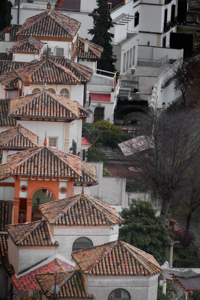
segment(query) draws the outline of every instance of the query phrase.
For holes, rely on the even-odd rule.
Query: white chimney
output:
[[[5,30],[5,41],[8,42],[10,41],[10,29],[8,26]]]
[[[85,39],[84,46],[84,52],[87,53],[88,53],[89,47],[89,40],[87,39]]]
[[[24,95],[25,97],[26,95],[32,93],[30,91],[30,87],[31,81],[29,77],[26,77],[24,81],[24,85],[23,83],[24,87],[24,91],[23,89]]]

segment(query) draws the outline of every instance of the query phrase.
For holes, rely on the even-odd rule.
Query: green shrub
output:
[[[105,168],[103,168],[103,176],[112,176],[112,174]]]
[[[121,133],[121,128],[117,127],[113,125],[108,121],[104,120],[99,120],[101,121],[98,121],[94,123],[94,127],[102,130],[108,130],[113,132],[117,134]]]
[[[91,146],[88,150],[87,155],[87,161],[90,162],[101,162],[101,161],[105,164],[109,163],[108,162],[108,159],[102,150],[98,148],[92,147]]]

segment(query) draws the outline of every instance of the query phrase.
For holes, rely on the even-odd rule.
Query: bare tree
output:
[[[161,199],[161,214],[164,225],[170,205],[178,191],[185,186],[187,178],[185,176],[189,168],[195,160],[200,149],[200,124],[199,111],[189,111],[183,110],[173,112],[164,112],[160,115],[152,114],[150,122],[146,124],[146,132],[149,132],[149,128],[151,128],[151,134],[145,135],[142,138],[141,142],[137,142],[133,139],[126,142],[121,148],[124,153],[127,153],[123,150],[128,148],[129,155],[132,154],[136,167],[141,169],[141,173],[137,173],[139,177],[151,184],[152,188],[156,188],[157,191]]]
[[[182,93],[183,104],[185,105],[188,104],[195,103],[197,99],[196,97],[200,97],[199,96],[200,70],[200,64],[199,57],[195,57],[197,58],[191,58],[189,61],[183,60],[181,64],[179,64],[173,65],[174,76],[175,88],[176,90],[180,90]]]

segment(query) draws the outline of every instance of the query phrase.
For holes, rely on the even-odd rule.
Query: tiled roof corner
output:
[[[2,99],[4,100],[0,100],[0,127],[11,127],[16,126],[16,120],[13,118],[9,116],[10,106],[10,100],[6,99]]]
[[[17,127],[13,127],[7,130],[0,133],[0,148],[13,149],[17,150],[18,149],[26,149],[31,148],[38,147],[37,140],[37,135],[19,124]]]
[[[28,63],[23,62],[19,62],[4,60],[0,60],[0,74],[2,74],[10,72],[19,68],[22,66],[23,66]]]
[[[117,224],[122,224],[123,220],[116,210],[103,202],[92,197],[87,195],[80,194],[67,198],[58,200],[41,205],[40,209],[43,215],[51,224],[61,226],[109,226]]]
[[[10,277],[13,275],[14,275],[14,271],[13,266],[9,263],[8,256],[8,233],[4,232],[0,232],[0,265],[4,266],[5,269]]]
[[[90,275],[101,276],[117,275],[120,276],[150,276],[155,275],[161,272],[162,270],[160,266],[154,258],[153,256],[133,246],[119,240],[116,241],[96,246],[89,248],[76,251],[72,253],[72,257],[83,272]]]
[[[97,176],[96,171],[96,166],[91,163],[83,161],[82,162],[82,172],[81,176],[80,176],[75,180],[75,184],[81,184],[94,185],[98,184]]]
[[[81,23],[78,21],[57,11],[53,10],[46,10],[46,11],[34,16],[27,19],[18,31],[17,33],[18,35],[27,36],[41,36],[55,37],[60,38],[58,37],[67,38],[73,38],[79,30]]]
[[[23,292],[34,291],[38,291],[39,287],[39,285],[35,277],[36,274],[40,274],[48,272],[55,272],[56,270],[61,271],[70,271],[74,270],[74,267],[59,259],[54,259],[53,261],[43,265],[43,266],[36,268],[33,270],[19,277],[15,277],[15,276],[12,277],[12,281],[19,292],[23,294]]]
[[[56,296],[60,298],[70,299],[94,299],[93,295],[87,294],[82,277],[80,271],[76,270],[69,272],[58,272],[58,273],[56,277],[56,284],[59,286],[60,290]],[[53,293],[51,290],[52,285],[55,283],[55,273],[46,273],[42,274],[38,274],[36,275],[36,279],[38,282],[42,290],[47,298],[51,298],[53,297]]]
[[[9,27],[10,31],[10,41],[12,42],[17,41],[17,33],[19,29],[20,29],[22,25],[13,25]],[[5,29],[1,31],[0,32],[0,41],[5,41]]]
[[[31,36],[17,41],[12,48],[12,52],[38,52],[36,53],[40,52],[40,51],[44,45],[44,43],[39,40],[34,38],[35,37]]]
[[[79,37],[79,48],[78,55],[79,59],[96,60],[101,58],[102,53],[104,49],[100,46],[87,40],[88,42],[88,51],[86,52],[85,53],[84,48],[86,40],[86,39]]]
[[[27,223],[18,224],[10,225],[6,226],[8,233],[15,244],[15,245],[20,246],[32,246],[30,247],[37,246],[56,246],[57,248],[58,244],[53,242],[52,242],[48,227],[45,220],[42,221],[38,221]]]
[[[6,61],[11,61],[12,59],[12,53],[0,53],[0,62],[1,60]]]
[[[0,232],[5,230],[6,225],[11,224],[12,222],[13,203],[13,201],[5,200],[0,200]]]

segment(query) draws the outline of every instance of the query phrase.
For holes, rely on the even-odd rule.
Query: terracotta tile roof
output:
[[[43,221],[38,221],[27,223],[8,225],[6,226],[8,233],[15,244],[18,246],[58,246],[58,242],[52,242],[48,227],[46,223],[43,219]]]
[[[56,298],[75,299],[94,299],[94,296],[92,295],[87,294],[82,277],[80,271],[76,270],[69,272],[59,272],[57,275],[56,279],[56,283],[60,288],[60,290]],[[38,274],[36,275],[36,279],[38,282],[42,290],[47,298],[52,298],[53,296],[53,292],[51,292],[51,288],[54,283],[55,285],[55,273],[46,273],[44,274]]]
[[[86,82],[90,81],[91,77],[92,77],[93,71],[92,69],[79,63],[75,62],[63,57],[50,56],[50,59],[55,61],[59,64],[71,70],[81,81],[82,82]]]
[[[35,37],[30,36],[30,37],[23,39],[17,41],[12,48],[12,53],[13,51],[16,52],[22,51],[25,52],[40,52],[40,51],[44,45],[44,43],[39,40],[34,38]]]
[[[43,146],[43,147],[34,148],[19,152],[8,156],[7,163],[0,165],[0,181],[12,175],[36,176],[71,177],[77,177],[82,175],[81,159],[77,156],[52,148]]]
[[[10,72],[6,73],[0,75],[0,81],[5,88],[18,88],[18,76],[15,71]]]
[[[34,94],[27,95],[24,97],[15,98],[10,101],[10,116],[18,119],[22,117],[32,118],[53,119],[60,119],[64,121],[72,121],[76,119],[82,118],[86,118],[88,115],[87,111],[77,102],[71,100],[65,97],[61,96],[45,91],[46,92],[41,92]]]
[[[10,277],[13,275],[14,275],[14,270],[11,264],[9,263],[8,258],[8,234],[3,232],[0,232],[0,265],[4,266],[5,269]]]
[[[10,30],[10,40],[11,42],[16,41],[17,41],[17,33],[19,29],[20,29],[22,25],[13,25],[7,28],[11,29]],[[0,41],[5,41],[5,29],[1,31],[0,32]]]
[[[104,49],[100,46],[94,43],[90,42],[90,41],[79,37],[79,47],[78,56],[81,60],[82,59],[96,60],[101,58],[101,55]],[[85,52],[84,49],[85,41],[88,41],[89,43],[88,48],[88,52]]]
[[[12,53],[6,54],[8,53],[0,53],[0,60],[11,61],[12,59]]]
[[[98,184],[98,182],[96,172],[96,166],[90,163],[83,161],[81,162],[82,170],[82,174],[76,179],[74,183],[77,184],[82,184],[93,185]]]
[[[122,223],[124,221],[118,213],[117,213],[115,209],[100,201],[88,195],[80,194],[67,198],[58,200],[41,205],[40,208],[43,215],[48,221],[50,223],[55,225],[74,226],[109,226]]]
[[[32,291],[38,291],[39,289],[39,285],[35,277],[36,274],[40,274],[48,272],[55,272],[56,270],[61,271],[70,271],[74,269],[75,268],[65,262],[57,258],[55,260],[36,269],[20,277],[16,278],[15,275],[13,278],[12,276],[12,281],[19,292]]]
[[[13,149],[26,149],[31,148],[38,147],[37,140],[37,135],[19,124],[18,126],[7,130],[0,133],[0,148]]]
[[[4,100],[0,100],[0,127],[12,126],[16,126],[16,120],[13,118],[9,116],[10,106],[10,100],[6,100],[8,99]]]
[[[0,200],[0,231],[5,231],[5,226],[12,223],[12,217],[13,205],[13,201],[7,201],[9,200],[3,201],[5,200]]]
[[[61,13],[57,11],[53,10],[47,10],[44,12],[27,19],[18,31],[17,33],[18,35],[39,36],[57,37],[68,38],[72,38],[75,36],[79,29],[81,24],[80,22]]]
[[[162,270],[160,266],[154,258],[153,256],[133,246],[119,240],[116,241],[96,246],[89,248],[76,251],[72,253],[72,257],[78,265],[83,272],[90,275],[100,276],[104,275],[111,276],[109,275],[130,276],[149,276],[157,274],[161,272]]]
[[[0,265],[3,265],[3,257],[7,256],[8,252],[8,233],[2,232],[0,232]]]
[[[22,62],[16,62],[5,60],[0,60],[0,74],[1,74],[5,73],[10,72],[19,68],[25,65],[26,64],[28,63]]]
[[[34,61],[25,65],[25,66],[20,68],[15,71],[18,76],[24,81],[27,76],[31,79],[31,83],[42,84],[44,83],[44,77],[47,84],[81,84],[81,76],[82,75],[77,72],[75,74],[74,70],[62,65],[51,59],[43,59],[39,61]],[[2,79],[1,78],[2,74],[0,77],[0,81]]]
[[[84,137],[82,137],[81,140],[81,145],[91,146],[89,145],[91,145],[88,140]]]

